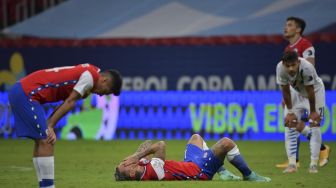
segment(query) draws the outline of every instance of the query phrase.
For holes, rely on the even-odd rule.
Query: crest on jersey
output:
[[[298,49],[296,48],[293,49],[294,52],[298,53]]]

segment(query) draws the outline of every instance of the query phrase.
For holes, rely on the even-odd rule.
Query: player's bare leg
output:
[[[40,187],[47,188],[55,188],[54,181],[54,146],[46,141],[47,140],[35,140],[35,142],[33,154],[33,161],[36,172],[40,186]]]
[[[241,180],[241,177],[235,175],[228,170],[223,167],[225,166],[222,166],[218,169],[217,173],[218,173],[221,180],[226,181],[236,181]],[[188,144],[192,144],[195,145],[204,150],[209,150],[209,149],[206,143],[201,136],[197,134],[193,134],[189,141],[188,140]]]
[[[189,140],[187,144],[192,144],[204,150],[206,150],[206,148],[203,148],[204,143],[205,143],[203,139],[200,135],[196,134],[193,134]],[[205,145],[206,147],[206,144]]]

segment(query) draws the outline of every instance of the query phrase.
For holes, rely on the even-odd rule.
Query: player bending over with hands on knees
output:
[[[306,26],[306,22],[302,18],[294,17],[288,17],[285,24],[283,36],[289,43],[284,52],[288,51],[297,52],[298,56],[303,58],[315,66],[315,50],[311,42],[307,39],[302,36]],[[303,116],[301,116],[301,119],[298,119],[298,124],[296,127],[298,132],[305,136],[310,141],[310,127],[306,125],[307,118],[308,114],[307,113],[309,109],[304,109]],[[323,167],[328,164],[329,158],[329,154],[331,150],[330,147],[322,142],[320,149],[319,166]],[[299,152],[300,138],[300,134],[298,134],[297,141],[297,147],[296,157],[297,167],[299,167]],[[301,95],[290,85],[290,91],[292,98],[296,98]],[[282,163],[276,165],[276,167],[281,168],[288,168],[288,159],[286,162]],[[285,109],[284,113],[287,114],[286,109]],[[284,107],[284,101],[283,104]],[[288,136],[285,137],[288,138]]]
[[[9,92],[9,100],[14,116],[14,123],[18,137],[27,137],[33,139],[35,143],[33,151],[33,161],[40,187],[47,188],[54,188],[54,145],[56,141],[56,136],[54,132],[54,127],[61,118],[68,112],[75,107],[76,101],[86,97],[91,93],[95,93],[99,95],[108,95],[110,94],[119,95],[121,90],[122,82],[120,74],[115,70],[108,70],[101,73],[99,68],[89,64],[82,64],[75,66],[59,67],[37,71],[25,77],[16,83]],[[45,114],[42,104],[56,101],[64,101],[61,105],[57,107],[47,120]]]
[[[309,173],[317,173],[317,163],[319,159],[320,148],[322,141],[320,129],[320,124],[324,114],[325,98],[325,92],[324,85],[321,79],[319,78],[313,65],[303,58],[299,58],[297,52],[286,52],[283,57],[281,62],[277,64],[276,72],[277,82],[281,87],[283,98],[286,106],[285,111],[285,143],[287,155],[289,161],[289,165],[284,171],[284,173],[292,173],[297,171],[296,159],[298,127],[299,126],[298,121],[303,115],[304,109],[309,109],[309,123],[310,127],[309,131],[310,139],[310,144],[311,160],[309,168]],[[293,95],[290,89],[290,85],[297,91],[298,95]]]
[[[190,139],[187,144],[185,152],[184,161],[180,161],[166,160],[166,145],[164,141],[160,141],[154,144],[149,141],[144,142],[134,154],[127,157],[116,167],[115,176],[116,181],[126,181],[139,180],[143,181],[150,180],[211,180],[216,172],[223,164],[225,158],[242,173],[243,180],[247,181],[266,182],[271,182],[270,178],[258,175],[249,168],[241,155],[237,146],[233,141],[228,138],[223,138],[220,140],[209,149],[201,136],[195,133]]]

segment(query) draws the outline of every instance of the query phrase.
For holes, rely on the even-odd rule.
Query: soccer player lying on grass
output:
[[[225,157],[227,157],[228,161],[240,171],[245,181],[270,182],[270,178],[261,176],[252,171],[247,165],[242,157],[236,144],[228,138],[223,138],[209,149],[201,136],[195,133],[190,139],[186,147],[184,161],[180,161],[166,160],[165,143],[163,140],[153,144],[149,141],[144,142],[134,154],[124,159],[116,168],[115,177],[116,181],[135,180],[140,180],[144,181],[149,180],[211,180],[216,172],[223,164]]]

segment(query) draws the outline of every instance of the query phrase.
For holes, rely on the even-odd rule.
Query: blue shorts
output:
[[[209,179],[212,179],[214,175],[217,171],[223,164],[223,161],[219,160],[214,154],[211,149],[207,150],[203,150],[195,145],[191,144],[189,144],[186,146],[184,162],[192,162],[196,163],[203,173],[207,175]]]
[[[47,136],[46,133],[47,128],[45,112],[43,106],[39,103],[28,98],[24,92],[21,83],[17,81],[13,86],[9,92],[8,96],[12,111],[14,115],[14,125],[16,132],[17,136],[22,137],[26,137],[34,139],[46,139]]]

